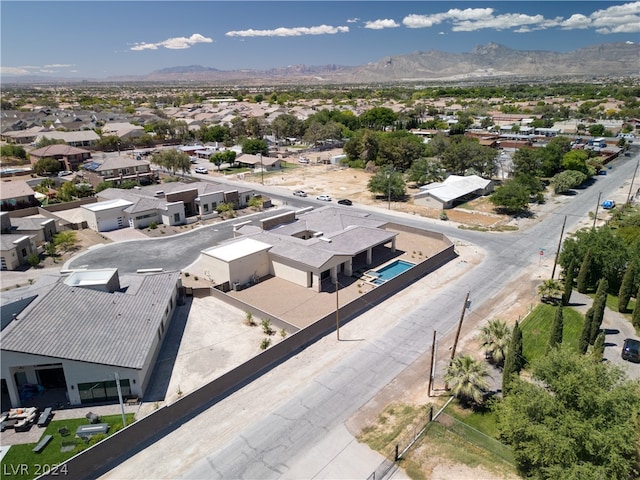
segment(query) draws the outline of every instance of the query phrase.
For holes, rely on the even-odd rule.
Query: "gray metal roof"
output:
[[[2,350],[19,352],[100,364],[119,366],[127,368],[141,369],[147,359],[168,305],[180,277],[178,272],[168,272],[139,275],[127,275],[120,278],[121,290],[112,293],[85,288],[68,286],[60,280],[45,294],[40,297],[3,330],[0,335]]]

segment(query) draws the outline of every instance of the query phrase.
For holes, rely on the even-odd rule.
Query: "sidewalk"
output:
[[[605,332],[605,347],[604,358],[614,364],[622,368],[630,379],[640,379],[640,364],[636,364],[626,361],[621,358],[621,351],[623,343],[626,338],[638,338],[634,328],[630,321],[622,314],[616,311],[606,308],[602,327]],[[570,305],[584,315],[592,304],[592,299],[588,296],[573,290],[571,297]]]

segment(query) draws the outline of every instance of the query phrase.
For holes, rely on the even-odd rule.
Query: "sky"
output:
[[[1,0],[0,5],[0,73],[4,79],[16,75],[33,75],[70,78],[105,79],[113,76],[144,75],[163,68],[196,65],[223,70],[252,69],[258,70],[302,64],[311,66],[336,65],[355,66],[377,61],[387,56],[407,54],[419,51],[439,50],[453,53],[470,52],[474,47],[492,42],[518,50],[569,51],[595,44],[614,42],[640,42],[640,2],[564,1],[366,1],[156,1],[29,1]]]

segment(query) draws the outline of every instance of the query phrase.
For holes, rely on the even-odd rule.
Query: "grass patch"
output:
[[[611,311],[618,312],[618,296],[610,293],[608,293],[606,300],[606,307],[610,309]],[[637,299],[632,298],[627,306],[626,312],[622,312],[622,316],[623,314],[631,323],[632,313],[636,305]],[[588,296],[593,300],[595,297],[595,292],[588,293]]]
[[[78,438],[74,450],[66,452],[61,451],[63,441],[73,441],[76,429],[80,426],[90,424],[86,418],[76,418],[78,419],[54,420],[44,429],[40,429],[42,434],[38,441],[45,435],[50,434],[53,438],[39,455],[31,451],[37,443],[21,444],[12,446],[2,460],[1,465],[2,472],[13,479],[30,480],[41,474],[49,472],[43,470],[46,466],[50,468],[60,464],[105,437],[101,435],[94,436],[90,442],[86,443]],[[111,435],[122,428],[122,415],[111,415],[101,417],[100,423],[108,423],[110,427],[107,436]],[[63,437],[57,430],[65,426],[70,433]],[[128,425],[134,421],[134,414],[126,414],[126,418]],[[64,472],[59,470],[58,475],[64,477]],[[39,429],[35,425],[31,428]]]
[[[492,409],[488,408],[479,410],[463,409],[457,403],[453,402],[446,408],[445,412],[455,418],[478,430],[486,435],[497,439],[499,436],[499,432],[497,420],[497,415]]]
[[[546,355],[546,351],[551,329],[555,315],[556,307],[545,304],[539,304],[525,319],[521,324],[521,328],[523,336],[523,355],[529,363],[536,358]],[[563,318],[564,322],[563,331],[563,343],[568,345],[577,350],[580,336],[584,321],[583,315],[571,307],[563,307]]]

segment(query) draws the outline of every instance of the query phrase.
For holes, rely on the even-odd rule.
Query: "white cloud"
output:
[[[566,19],[562,17],[546,18],[542,14],[532,15],[517,13],[507,13],[495,16],[493,8],[483,8],[451,9],[445,12],[428,15],[413,14],[406,16],[401,23],[408,28],[429,28],[446,22],[451,24],[451,30],[458,32],[470,32],[484,29],[501,30],[512,30],[517,33],[523,33],[552,28],[560,28],[564,30],[586,29],[593,28],[598,33],[604,34],[615,33],[640,33],[640,0],[620,5],[616,5],[602,10],[598,10],[589,15],[578,13],[573,14]]]
[[[405,17],[402,22],[407,28],[428,28],[446,21],[464,21],[477,20],[485,18],[490,18],[493,12],[493,8],[469,8],[464,10],[456,9],[451,9],[446,12],[429,15],[424,15],[412,14]]]
[[[582,14],[574,14],[567,19],[561,22],[561,28],[566,30],[581,29],[585,29],[591,27],[591,20],[586,16]]]
[[[476,20],[461,21],[456,23],[452,28],[453,31],[474,31],[484,29],[505,30],[507,29],[527,27],[532,28],[532,26],[538,27],[542,25],[545,19],[542,15],[530,15],[514,13],[510,13]]]
[[[41,66],[30,65],[26,65],[15,67],[0,67],[0,72],[4,75],[30,75],[38,73],[55,73],[60,71],[60,69],[66,69],[70,67],[74,67],[74,64],[49,64]],[[70,70],[72,72],[76,70]]]
[[[378,30],[388,28],[396,28],[401,26],[395,20],[389,19],[380,19],[373,21],[366,21],[364,28]]]
[[[342,33],[349,32],[349,27],[345,26],[340,26],[336,27],[327,25],[318,25],[320,26],[306,27],[298,27],[288,28],[282,27],[269,30],[256,30],[252,29],[236,31],[229,31],[224,35],[231,37],[293,37],[309,35],[320,35]]]
[[[360,21],[360,18],[357,17],[353,18],[347,19],[347,23],[356,23]]]
[[[602,34],[619,33],[633,33],[640,32],[640,2],[635,2],[613,6],[606,9],[594,11],[590,16],[591,21],[597,32]]]
[[[32,67],[10,67],[0,66],[0,74],[5,75],[27,75],[31,73],[31,71],[27,68],[34,68]]]
[[[198,33],[194,33],[189,37],[178,37],[170,38],[161,42],[153,43],[149,43],[145,42],[137,43],[133,46],[129,49],[135,51],[152,50],[156,50],[161,47],[169,49],[186,49],[198,43],[212,43],[213,40]]]

